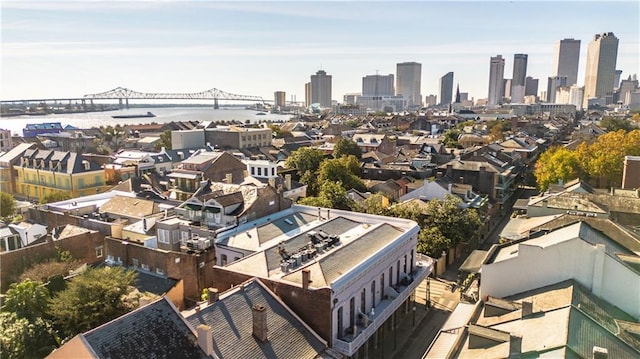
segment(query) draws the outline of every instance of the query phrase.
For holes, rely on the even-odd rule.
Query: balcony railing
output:
[[[407,299],[424,279],[433,271],[434,265],[434,260],[425,256],[419,256],[411,276],[411,280],[406,286],[401,285],[394,288],[390,287],[385,287],[385,299],[377,303],[373,310],[363,318],[363,313],[358,314],[359,320],[356,321],[356,325],[350,329],[348,334],[334,340],[333,348],[338,351],[348,356],[352,356],[357,350],[362,345],[366,342]]]

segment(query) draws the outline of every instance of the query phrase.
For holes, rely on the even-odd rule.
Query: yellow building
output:
[[[43,150],[39,149],[28,149],[22,155],[20,160],[13,166],[17,173],[16,184],[16,194],[21,197],[38,199],[56,191],[62,191],[70,194],[72,198],[103,192],[110,188],[105,182],[105,173],[101,166],[84,158],[81,154],[74,152]]]

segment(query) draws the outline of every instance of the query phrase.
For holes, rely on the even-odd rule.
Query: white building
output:
[[[633,269],[630,263],[638,260],[637,254],[616,243],[584,222],[580,222],[539,237],[499,248],[494,253],[492,260],[482,266],[481,278],[480,299],[488,296],[501,298],[571,279],[575,280],[596,296],[618,307],[636,318],[640,318],[640,306],[638,301],[640,290],[640,277],[637,271]]]
[[[503,84],[504,76],[504,71],[505,61],[500,54],[495,57],[491,57],[490,64],[489,86],[488,93],[488,105],[498,105],[502,102],[502,98],[504,94],[504,82]]]
[[[216,268],[216,284],[223,287],[235,285],[238,277],[259,277],[270,287],[277,288],[276,293],[286,303],[335,350],[346,356],[367,355],[370,346],[378,340],[384,340],[380,328],[389,320],[396,322],[409,309],[410,299],[419,283],[432,272],[434,261],[430,258],[417,255],[416,248],[419,227],[414,221],[338,210],[295,205],[284,211],[242,225],[237,228],[218,234],[216,240],[216,253],[236,260],[224,267]]]

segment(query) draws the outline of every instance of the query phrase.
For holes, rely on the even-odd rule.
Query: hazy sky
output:
[[[451,70],[455,73],[454,83],[475,99],[487,97],[490,57],[501,53],[506,59],[505,78],[512,78],[513,53],[529,53],[527,75],[540,79],[539,91],[546,88],[547,77],[552,75],[554,43],[563,38],[582,39],[578,83],[583,85],[587,45],[595,33],[612,32],[620,39],[617,68],[623,70],[623,78],[640,71],[640,2],[596,2],[500,1],[446,2],[426,1],[330,2],[326,1],[254,2],[190,1],[94,2],[6,1],[1,1],[1,99],[75,97],[106,91],[119,86],[143,92],[197,92],[215,88],[232,93],[261,96],[272,100],[274,90],[286,91],[288,101],[294,94],[299,102],[304,100],[304,85],[319,68],[333,76],[332,98],[341,102],[344,93],[360,92],[363,75],[395,73],[397,62],[414,61],[422,63],[422,95],[439,94],[439,78]]]

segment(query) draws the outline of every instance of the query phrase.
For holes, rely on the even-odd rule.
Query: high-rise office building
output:
[[[449,72],[443,76],[440,80],[440,105],[449,105],[452,101],[453,86],[454,72]]]
[[[490,64],[489,88],[488,91],[488,105],[497,105],[501,103],[503,95],[504,83],[503,85],[505,60],[500,54],[495,57],[491,57]]]
[[[583,86],[579,86],[575,84],[570,87],[570,101],[569,103],[574,105],[576,106],[576,110],[581,111],[583,107],[583,102],[584,88]]]
[[[286,105],[286,93],[283,91],[275,91],[274,94],[274,106],[279,107],[285,107]]]
[[[362,78],[362,96],[367,97],[395,96],[394,78],[394,74],[384,75],[368,75]]]
[[[605,98],[612,95],[615,84],[615,76],[618,46],[619,40],[611,31],[607,33],[596,34],[588,46],[585,79],[585,84],[583,104],[586,109],[589,98]]]
[[[512,79],[503,79],[503,86],[501,96],[503,98],[511,98],[511,87]]]
[[[429,94],[431,95],[425,96],[425,106],[428,107],[432,107],[436,105],[437,101],[437,95]]]
[[[614,84],[614,89],[620,87],[621,80],[621,76],[623,72],[622,70],[617,70],[615,71]]]
[[[325,70],[318,70],[315,75],[311,75],[310,89],[311,95],[311,103],[319,103],[320,107],[327,108],[331,107],[332,103],[332,76],[326,74]]]
[[[561,40],[556,44],[555,49],[554,67],[553,76],[562,76],[567,77],[567,87],[577,83],[577,77],[579,62],[581,41],[570,38]]]
[[[532,76],[527,76],[525,80],[525,96],[537,96],[539,81],[540,80],[530,77]]]
[[[307,107],[311,106],[312,102],[311,95],[311,82],[307,82],[306,84],[305,82],[305,107]]]
[[[404,97],[407,108],[415,108],[421,106],[421,64],[414,62],[397,63],[396,80],[396,94]]]
[[[511,103],[522,103],[524,98],[525,90],[525,83],[527,67],[528,55],[526,54],[514,54],[513,74],[511,84]]]
[[[547,96],[546,100],[550,103],[556,103],[556,92],[557,88],[566,86],[567,78],[566,76],[555,76],[553,77],[549,77],[548,80],[547,92]]]

